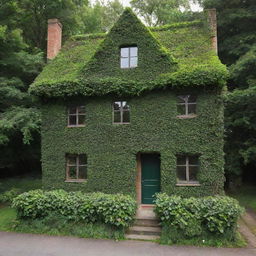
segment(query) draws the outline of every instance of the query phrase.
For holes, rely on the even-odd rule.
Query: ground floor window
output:
[[[177,155],[177,184],[199,184],[198,180],[199,162],[198,156],[179,155],[178,157]]]
[[[77,182],[86,180],[87,178],[87,158],[86,154],[66,154],[66,180],[69,181],[77,181]]]

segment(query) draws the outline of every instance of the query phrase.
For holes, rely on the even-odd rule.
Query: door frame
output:
[[[152,151],[148,151],[150,152],[138,152],[136,156],[136,160],[137,164],[136,168],[137,172],[136,179],[136,194],[137,204],[140,205],[144,205],[146,204],[142,204],[142,188],[141,184],[142,176],[142,170],[141,155],[144,154],[159,154],[160,158],[161,156],[160,152]],[[160,163],[160,178],[161,176],[161,161]],[[160,179],[160,187],[161,185],[161,177]],[[151,204],[148,206],[152,206]]]

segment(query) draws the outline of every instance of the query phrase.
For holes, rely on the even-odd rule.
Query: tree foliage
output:
[[[21,162],[29,161],[26,153],[32,149],[31,146],[26,146],[23,144],[29,144],[34,138],[39,136],[40,120],[40,115],[39,110],[32,98],[27,92],[29,85],[42,68],[43,62],[42,53],[36,50],[32,51],[24,41],[22,36],[22,32],[15,23],[17,15],[19,11],[14,1],[1,1],[0,4],[0,87],[0,148],[2,153],[0,157],[0,168],[3,169],[7,168],[11,169],[16,165],[22,166]],[[32,163],[33,155],[30,155]],[[32,148],[36,151],[35,147]]]
[[[189,20],[193,19],[195,14],[190,11],[190,7],[189,0],[131,0],[131,6],[135,11],[139,15],[144,19],[145,23],[149,26],[157,26],[180,21]],[[183,9],[183,12],[180,10]]]

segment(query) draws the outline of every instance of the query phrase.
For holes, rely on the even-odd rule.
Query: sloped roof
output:
[[[196,87],[204,86],[221,88],[225,83],[227,76],[227,72],[226,67],[222,64],[211,46],[211,38],[212,36],[205,18],[201,20],[190,22],[186,22],[148,29],[140,22],[130,9],[126,9],[121,17],[108,34],[92,34],[72,37],[63,47],[61,51],[55,59],[48,64],[30,87],[30,91],[34,94],[45,97],[58,97],[79,95],[92,96],[98,96],[110,94],[127,95],[138,95],[145,91],[160,88],[165,88],[169,87],[173,88]],[[128,45],[134,43],[138,45],[139,53],[143,52],[143,56],[139,55],[139,63],[138,68],[126,70],[120,69],[119,62],[119,47],[125,44],[126,40]]]

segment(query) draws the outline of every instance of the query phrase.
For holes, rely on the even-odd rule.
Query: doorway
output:
[[[156,153],[141,153],[140,156],[141,182],[141,192],[140,190],[141,196],[141,204],[153,204],[154,198],[155,200],[154,195],[159,192],[160,192],[160,154]]]

